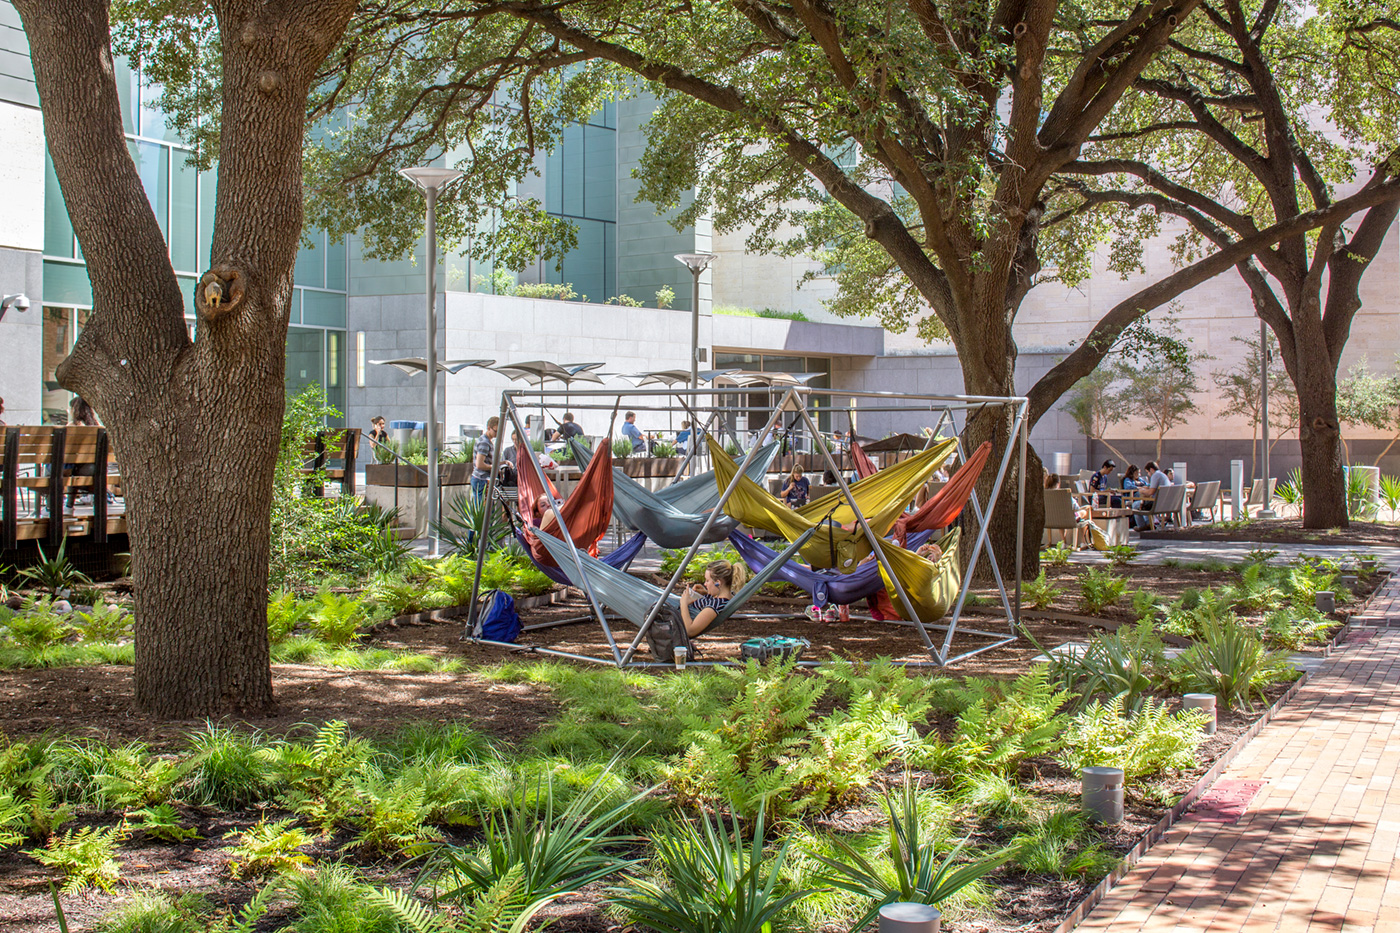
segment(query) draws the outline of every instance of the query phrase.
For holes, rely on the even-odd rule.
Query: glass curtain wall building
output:
[[[159,89],[143,85],[139,71],[120,58],[114,60],[128,146],[169,249],[170,259],[185,295],[187,320],[194,335],[193,290],[202,271],[208,267],[214,220],[216,171],[200,172],[188,162],[193,150],[183,144],[155,102]],[[286,386],[289,396],[312,384],[323,385],[330,403],[343,412],[345,403],[347,257],[346,244],[330,244],[322,231],[307,231],[296,263],[288,343]],[[56,366],[70,353],[92,308],[92,295],[83,258],[71,226],[59,184],[46,151],[44,187],[42,410],[45,423],[66,423],[71,394],[56,384]]]

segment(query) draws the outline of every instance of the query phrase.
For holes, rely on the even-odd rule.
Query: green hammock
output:
[[[844,574],[852,572],[873,550],[851,507],[839,490],[794,511],[745,475],[725,504],[725,511],[744,524],[765,529],[793,542],[813,528],[818,532],[801,547],[801,555],[813,569],[832,569]],[[932,473],[956,450],[956,439],[948,439],[894,466],[850,485],[851,494],[876,535],[885,536]],[[711,437],[709,443],[717,484],[723,491],[737,474],[737,465]]]
[[[960,529],[954,527],[937,542],[943,552],[937,561],[930,561],[914,552],[888,543],[884,548],[885,557],[912,603],[918,617],[915,621],[907,618],[907,611],[884,567],[879,568],[887,593],[901,619],[932,624],[943,618],[955,600],[961,587],[961,568],[957,557]]]

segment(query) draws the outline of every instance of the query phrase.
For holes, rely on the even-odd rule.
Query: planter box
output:
[[[377,486],[392,486],[427,488],[427,475],[412,467],[400,465],[377,463],[379,464],[367,464],[365,469],[366,485]],[[446,463],[439,465],[439,482],[441,486],[462,485],[469,485],[472,466],[466,463]]]
[[[635,478],[664,478],[673,477],[678,473],[683,458],[659,458],[635,456],[621,460],[620,463],[625,475]]]

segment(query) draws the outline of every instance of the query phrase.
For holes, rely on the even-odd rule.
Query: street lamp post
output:
[[[410,179],[424,191],[426,200],[426,352],[425,356],[427,384],[427,481],[429,557],[439,556],[439,541],[436,529],[439,519],[438,495],[439,480],[436,390],[437,385],[436,244],[436,226],[435,217],[437,196],[440,189],[462,176],[463,172],[455,169],[421,166],[399,170],[401,174]]]
[[[1264,491],[1263,506],[1257,516],[1262,519],[1276,518],[1276,513],[1272,510],[1269,478],[1270,471],[1269,452],[1269,414],[1268,403],[1269,397],[1268,374],[1270,355],[1267,337],[1267,325],[1261,317],[1260,330],[1261,342],[1260,346],[1261,372],[1262,470],[1262,482]]]
[[[691,403],[693,408],[696,403],[696,393],[698,389],[699,311],[699,277],[718,256],[712,253],[687,253],[675,255],[675,258],[689,269],[693,276],[692,299],[692,321],[690,373]]]

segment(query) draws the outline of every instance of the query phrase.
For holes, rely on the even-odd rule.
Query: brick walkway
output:
[[[1400,665],[1400,581],[1392,578],[1364,616],[1355,618],[1348,640],[1229,767],[1221,780],[1265,782],[1237,824],[1209,822],[1186,815],[1085,919],[1078,931],[1197,933],[1340,931],[1344,933],[1400,933]]]

